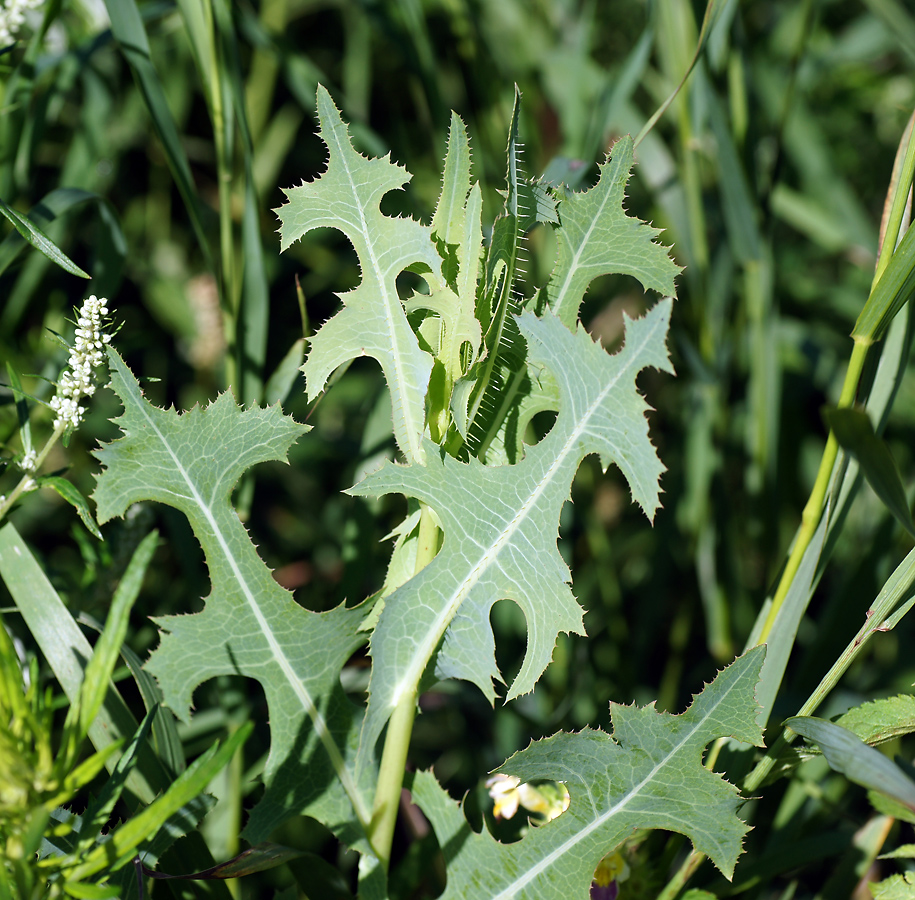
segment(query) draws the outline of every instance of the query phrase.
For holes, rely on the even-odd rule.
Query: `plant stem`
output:
[[[898,622],[898,616],[890,616],[901,602],[910,596],[912,584],[915,580],[915,550],[912,550],[896,569],[868,611],[865,622],[804,704],[797,712],[796,716],[808,716],[814,712],[837,683],[874,633],[881,630],[889,630]],[[744,793],[750,793],[756,790],[773,768],[781,753],[794,739],[794,734],[783,730],[781,735],[745,780],[743,786]]]
[[[9,496],[0,500],[0,520],[2,520],[21,495],[29,489],[30,483],[34,486],[34,473],[37,473],[53,447],[65,431],[66,426],[62,425],[55,429],[42,449],[37,455],[31,472],[25,473]]]
[[[815,483],[802,513],[800,529],[782,574],[765,622],[759,637],[758,644],[765,642],[774,626],[778,613],[789,591],[802,559],[820,521],[825,506],[826,494],[838,454],[838,443],[831,430],[823,454]],[[837,407],[846,408],[852,405],[860,379],[870,342],[856,338]]]
[[[415,717],[418,684],[402,696],[388,724],[382,756],[368,837],[379,860],[387,871],[389,865],[391,849],[403,782],[412,728]],[[429,508],[422,505],[417,540],[417,554],[414,572],[418,574],[438,553],[441,533]]]
[[[684,886],[695,871],[705,858],[705,854],[699,851],[693,850],[661,892],[657,896],[657,900],[673,900]]]

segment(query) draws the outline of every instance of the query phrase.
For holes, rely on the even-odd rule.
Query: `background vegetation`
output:
[[[325,163],[312,118],[316,84],[328,85],[364,153],[391,155],[415,174],[407,192],[386,198],[384,210],[429,218],[436,199],[450,109],[465,118],[492,220],[504,178],[505,139],[516,82],[523,94],[521,131],[528,173],[586,186],[616,136],[637,132],[688,70],[705,8],[684,0],[385,0],[96,3],[48,1],[1,60],[0,198],[24,213],[31,210],[58,244],[95,278],[89,290],[108,297],[122,326],[115,343],[156,402],[186,409],[229,387],[247,401],[256,400],[296,339],[337,309],[335,294],[359,282],[354,253],[337,232],[312,233],[280,257],[274,214],[284,188],[315,177]],[[621,474],[585,462],[565,511],[559,547],[571,565],[590,638],[564,638],[536,692],[494,713],[475,689],[454,683],[423,696],[410,759],[483,808],[485,774],[533,737],[605,724],[608,701],[647,703],[677,712],[742,647],[796,527],[826,439],[819,408],[836,398],[851,347],[849,333],[870,289],[881,211],[898,143],[915,103],[915,15],[897,0],[720,1],[702,57],[674,104],[638,148],[627,211],[660,226],[683,272],[670,331],[677,379],[652,374],[639,382],[653,404],[652,429],[666,466],[664,505],[652,529],[631,503]],[[369,363],[352,365],[328,397],[306,405],[299,380],[283,407],[316,431],[292,451],[292,466],[262,466],[241,502],[256,543],[281,582],[313,610],[361,599],[381,586],[390,545],[381,541],[405,511],[389,500],[372,503],[340,493],[382,454],[393,455],[381,372]],[[773,722],[794,712],[862,622],[867,605],[909,547],[909,539],[867,488],[858,498],[804,623]],[[848,884],[822,888],[870,813],[861,789],[819,771],[782,826],[750,834],[752,866],[738,867],[732,892],[847,896]],[[45,490],[12,514],[73,613],[102,618],[133,538],[130,529],[112,522],[99,544],[57,495]],[[55,379],[67,355],[53,343],[85,287],[32,251],[17,255],[15,235],[0,246],[0,356],[19,371]],[[198,691],[195,723],[182,732],[190,756],[251,718],[257,730],[214,790],[222,798],[204,833],[217,860],[237,852],[237,823],[257,794],[256,774],[268,745],[264,700],[253,681],[221,679]],[[127,644],[143,658],[158,641],[149,616],[198,610],[209,587],[199,551],[183,518],[152,506],[142,513],[166,535],[133,616]],[[849,671],[826,716],[869,698],[909,690],[915,678],[912,622],[904,620]],[[634,314],[652,302],[633,280],[608,276],[592,285],[582,318],[609,348],[619,339],[622,309]],[[115,397],[102,391],[86,424],[57,462],[87,495],[93,488],[91,446],[114,435]],[[915,381],[909,373],[885,431],[907,485],[915,467]],[[521,662],[524,620],[505,602],[493,611],[500,666],[511,675]],[[238,884],[244,896],[269,896],[270,887],[322,891],[296,863]],[[337,848],[315,824],[300,820],[276,838],[336,862]],[[1,394],[0,441],[12,441],[18,427],[11,393]],[[549,235],[533,233],[529,271],[540,276]],[[775,788],[753,815],[771,821],[785,799]],[[149,42],[148,59],[134,38],[138,11]],[[407,820],[400,838],[407,866],[413,839]],[[53,388],[33,377],[27,389],[44,398]],[[13,632],[29,646],[27,629],[7,614]],[[710,867],[696,878],[721,890]]]

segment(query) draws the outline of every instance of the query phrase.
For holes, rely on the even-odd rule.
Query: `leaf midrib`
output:
[[[411,662],[391,695],[390,708],[394,709],[409,690],[414,690],[440,641],[457,612],[480,578],[497,559],[547,488],[557,476],[566,460],[576,447],[583,432],[608,395],[634,366],[642,367],[640,360],[641,353],[654,337],[655,329],[646,329],[637,348],[626,348],[629,355],[625,365],[620,368],[602,389],[573,427],[553,461],[537,484],[520,506],[510,522],[496,537],[478,559],[467,576],[461,581],[418,645]],[[560,427],[560,417],[554,427]]]
[[[738,678],[728,685],[722,695],[685,735],[680,741],[671,748],[640,782],[623,795],[622,799],[598,816],[552,851],[542,860],[531,867],[497,894],[493,895],[491,900],[510,900],[515,897],[531,882],[613,817],[620,814],[643,790],[658,774],[704,727],[706,723],[734,690],[738,688],[742,679]],[[709,735],[709,742],[719,736]]]
[[[359,217],[359,225],[364,245],[370,261],[370,268],[374,273],[382,296],[387,335],[390,341],[390,350],[394,371],[394,384],[389,386],[392,393],[392,407],[396,432],[398,408],[402,418],[401,427],[404,431],[410,460],[423,465],[425,459],[421,439],[425,423],[417,425],[407,391],[407,378],[403,368],[402,353],[398,337],[390,290],[375,252],[373,234],[375,229],[370,228],[365,213],[365,206],[358,193],[346,150],[353,152],[351,146],[340,141],[337,129],[344,128],[342,121],[331,128],[336,152],[345,173]],[[392,300],[400,307],[400,299],[396,297]]]
[[[334,740],[324,718],[304,684],[297,675],[291,662],[276,639],[227,543],[214,512],[203,499],[188,471],[174,451],[143,403],[138,402],[132,389],[130,394],[137,409],[174,463],[176,470],[191,492],[193,497],[187,499],[198,507],[209,525],[222,555],[227,562],[256,621],[273,655],[288,683],[312,722],[335,771],[352,803],[363,827],[367,827],[370,815]]]

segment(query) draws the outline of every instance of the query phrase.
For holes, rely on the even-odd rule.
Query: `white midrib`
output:
[[[556,295],[556,300],[549,306],[557,317],[561,317],[561,310],[565,302],[568,291],[580,262],[581,257],[590,240],[593,233],[603,213],[604,209],[610,201],[611,190],[607,189],[596,214],[591,219],[582,239],[574,252],[564,280]]]
[[[191,498],[201,511],[211,528],[223,557],[228,564],[247,604],[255,618],[273,657],[303,708],[311,720],[335,771],[352,803],[361,823],[367,828],[370,818],[370,812],[366,807],[323,716],[276,638],[228,545],[211,507],[203,499],[188,472],[142,403],[137,404],[140,412],[159,439],[191,493]]]
[[[392,296],[376,255],[370,229],[365,216],[365,209],[357,191],[344,148],[335,140],[337,152],[347,176],[359,217],[360,227],[369,258],[371,270],[375,273],[383,299],[387,332],[391,342],[391,353],[394,372],[390,386],[395,433],[398,429],[398,409],[404,419],[400,426],[406,446],[401,445],[411,462],[424,463],[425,457],[421,442],[421,436],[424,430],[424,422],[417,422],[414,409],[407,395],[407,379],[403,366],[403,351],[398,340],[397,318],[392,304],[397,304],[398,311],[402,313],[399,297]],[[421,389],[424,398],[425,384]]]
[[[458,585],[418,646],[409,665],[391,695],[389,710],[393,711],[407,692],[415,689],[439,642],[462,604],[484,573],[498,558],[501,552],[513,537],[547,488],[561,470],[566,459],[573,451],[595,412],[601,405],[607,396],[638,361],[641,351],[654,335],[654,328],[646,332],[639,346],[632,349],[629,363],[618,372],[612,380],[607,383],[575,425],[541,480],[519,507],[511,521],[482,554],[467,576]]]
[[[497,894],[492,896],[490,900],[509,900],[517,895],[535,879],[613,817],[620,814],[658,774],[668,762],[680,752],[683,748],[703,726],[735,687],[736,683],[728,688],[720,699],[694,726],[649,772],[642,780],[625,794],[623,798],[598,816],[587,825],[549,853],[539,862],[528,869],[518,878]]]

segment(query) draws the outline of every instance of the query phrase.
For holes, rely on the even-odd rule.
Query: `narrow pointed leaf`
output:
[[[645,707],[611,704],[612,736],[590,728],[576,734],[562,733],[535,743],[509,759],[498,771],[526,780],[547,779],[565,782],[571,797],[570,807],[553,821],[528,831],[519,843],[500,844],[486,831],[473,833],[459,806],[444,792],[430,772],[418,773],[413,782],[412,797],[431,821],[448,863],[448,883],[442,900],[471,896],[479,900],[561,900],[587,896],[597,862],[639,828],[659,828],[686,834],[696,849],[708,855],[726,877],[731,878],[748,827],[736,814],[741,801],[737,789],[701,764],[705,747],[720,736],[762,746],[754,692],[765,650],[759,646],[736,660],[697,696],[681,716],[657,711],[653,704]]]
[[[872,423],[866,412],[858,409],[845,408],[841,409],[826,409],[824,417],[840,446],[856,458],[866,478],[876,494],[910,535],[915,536],[915,529],[904,488],[894,460],[883,440],[875,434]]]
[[[85,272],[60,250],[37,225],[8,205],[0,199],[0,212],[14,227],[26,241],[52,261],[69,273],[87,279],[91,277]]]
[[[194,688],[219,674],[245,674],[260,681],[266,693],[271,722],[271,748],[265,770],[266,794],[250,817],[246,832],[258,841],[286,818],[306,810],[351,842],[358,841],[368,814],[364,792],[356,786],[347,758],[358,727],[355,707],[346,699],[336,674],[362,640],[357,631],[362,614],[342,607],[319,615],[304,609],[273,579],[230,503],[231,492],[245,470],[260,461],[284,460],[289,446],[308,430],[280,412],[279,407],[242,409],[225,393],[205,409],[195,408],[183,414],[154,407],[145,400],[136,381],[116,352],[110,351],[111,385],[124,404],[124,413],[117,421],[125,436],[95,452],[104,467],[94,494],[101,522],[124,513],[132,502],[155,499],[185,513],[204,551],[213,589],[201,614],[160,618],[163,637],[146,668],[157,677],[167,704],[183,719],[188,721]]]
[[[475,683],[491,701],[495,696],[492,680],[498,679],[489,611],[498,600],[509,597],[522,608],[528,623],[528,648],[520,671],[508,692],[509,699],[532,690],[549,661],[559,632],[583,633],[582,613],[569,588],[570,574],[556,546],[559,516],[581,459],[598,452],[604,467],[616,462],[629,481],[634,498],[651,519],[659,505],[659,478],[663,470],[648,436],[647,405],[635,388],[636,374],[648,366],[671,372],[665,341],[672,301],[662,300],[640,320],[626,322],[626,344],[611,357],[581,329],[572,334],[551,313],[541,320],[526,312],[518,321],[534,363],[549,368],[557,380],[561,398],[559,414],[551,433],[515,466],[486,467],[474,459],[461,463],[429,444],[426,466],[387,464],[351,490],[360,496],[399,492],[418,499],[435,511],[443,527],[444,543],[435,560],[388,598],[372,638],[373,667],[363,746],[371,748],[393,709],[417,685],[429,661],[436,655],[436,673],[440,678],[459,677]]]
[[[872,342],[881,340],[896,314],[915,295],[915,229],[910,226],[894,251],[887,267],[874,287],[856,322],[851,337]]]
[[[834,723],[814,717],[791,717],[784,722],[787,727],[819,746],[831,768],[843,774],[850,780],[867,788],[881,792],[915,810],[915,783],[891,760],[881,752],[869,746],[848,729]]]
[[[236,750],[245,742],[254,725],[248,721],[223,743],[212,746],[179,776],[166,792],[151,805],[116,829],[108,841],[86,855],[79,865],[67,873],[72,880],[82,879],[102,871],[115,871],[131,861],[137,848],[146,840],[154,836],[172,816],[200,794],[211,780],[229,761]]]
[[[99,540],[105,540],[94,519],[87,499],[73,483],[59,476],[41,476],[35,480],[39,487],[49,487],[56,491],[60,496],[74,507],[81,520],[88,530]]]
[[[386,192],[404,187],[411,175],[388,159],[367,159],[353,149],[348,130],[326,89],[318,87],[317,100],[320,133],[329,151],[328,168],[318,180],[285,190],[288,202],[276,211],[281,221],[281,246],[283,250],[313,229],[331,227],[342,231],[351,242],[360,261],[362,281],[358,287],[342,296],[344,307],[311,338],[311,350],[303,368],[310,399],[323,389],[328,377],[336,368],[358,356],[369,355],[380,363],[391,391],[395,438],[408,460],[423,460],[421,440],[425,425],[425,400],[433,359],[421,347],[407,320],[394,280],[410,265],[424,264],[430,272],[441,272],[440,259],[429,228],[411,219],[386,217],[378,207]]]
[[[232,879],[270,869],[304,856],[304,852],[276,844],[263,842],[244,851],[231,859],[210,868],[189,874],[176,875],[153,871],[144,868],[145,874],[155,879],[184,879],[191,880]]]

